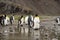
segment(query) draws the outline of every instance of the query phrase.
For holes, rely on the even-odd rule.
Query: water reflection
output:
[[[33,33],[34,33],[33,36],[34,40],[40,40],[40,34],[39,30],[34,30]]]
[[[23,29],[25,28],[21,28],[21,32],[18,31],[18,33],[15,33],[17,31],[14,31],[15,29],[14,30],[10,28],[3,28],[3,32],[1,33],[0,34],[0,40],[39,40],[40,38],[40,34],[39,30],[35,30],[31,29],[30,31],[31,31],[29,34],[28,30],[30,29],[27,28]],[[13,32],[14,32],[14,33],[10,33]]]
[[[40,30],[34,30],[32,28],[30,28],[30,33],[28,27],[22,27],[20,28],[21,31],[19,31],[18,29],[15,29],[13,27],[11,28],[10,27],[4,27],[4,28],[3,27],[1,31],[2,31],[2,33],[0,33],[0,40],[45,40],[47,38],[49,39],[50,35],[51,35],[51,37],[54,35],[51,35],[51,34],[53,34],[53,33],[51,33],[50,31],[47,31],[45,28],[44,31],[42,31],[42,33],[40,33]],[[17,32],[19,32],[17,33]],[[16,31],[17,30],[17,31]]]

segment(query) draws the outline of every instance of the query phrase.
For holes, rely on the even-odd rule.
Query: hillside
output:
[[[4,1],[5,0],[1,1],[4,2],[7,4],[7,2],[9,6],[10,4],[10,6],[6,7],[7,9],[5,9],[5,12],[8,8],[9,11],[11,8],[9,10],[9,8],[12,4],[13,6],[14,4],[14,8],[17,8],[15,6],[18,6],[19,6],[21,10],[19,11],[23,10],[23,13],[24,12],[27,12],[25,11],[24,10],[26,10],[28,11],[29,10],[33,11],[34,14],[39,13],[37,14],[44,15],[60,15],[60,0],[6,0]],[[19,9],[19,8],[18,7],[18,9]]]

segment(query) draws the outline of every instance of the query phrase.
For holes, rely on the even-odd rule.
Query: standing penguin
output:
[[[4,24],[5,26],[7,21],[6,20],[6,14],[4,20]]]
[[[31,14],[25,17],[25,22],[27,29],[28,27],[28,32],[30,32],[31,27],[32,29],[33,23],[33,16]]]
[[[6,23],[3,24],[8,25],[9,23],[9,17],[8,16],[4,16],[6,17],[4,22]]]
[[[28,26],[31,28],[33,24],[33,16],[31,15],[29,15],[28,20]]]
[[[56,20],[57,23],[60,24],[60,18],[59,16]]]
[[[34,25],[33,29],[39,29],[40,27],[40,19],[38,15],[36,13],[34,20]]]
[[[10,20],[10,24],[12,25],[15,19],[14,20],[14,15],[11,15]]]
[[[25,19],[25,24],[28,25],[28,16],[26,16]]]
[[[18,27],[20,32],[23,33],[24,33],[24,27],[26,27],[22,25],[24,25],[24,19],[23,15],[19,18],[18,23]]]
[[[20,18],[20,24],[22,27],[24,23],[24,19],[23,14]]]

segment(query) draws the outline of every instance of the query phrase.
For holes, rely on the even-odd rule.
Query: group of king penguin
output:
[[[31,15],[28,15],[25,17],[22,15],[19,20],[19,25],[23,26],[24,24],[24,23],[30,27],[31,28],[35,29],[39,29],[40,27],[40,17],[36,14],[35,16]],[[5,18],[5,19],[2,20],[2,24],[7,25],[9,24],[10,19],[7,15]],[[4,18],[4,15],[3,16]],[[4,21],[4,22],[3,23],[3,21]]]
[[[22,27],[24,24],[24,22],[27,26],[28,24],[28,27],[35,29],[39,29],[40,27],[40,17],[36,14],[35,16],[31,15],[27,15],[26,17],[22,17],[24,16],[22,15],[19,20],[19,23]]]
[[[13,20],[15,19],[12,19],[10,22],[11,17],[8,16],[7,15],[3,15],[1,16],[0,17],[0,24],[5,26],[10,24],[11,22]],[[14,17],[14,16],[12,16],[12,18],[15,18]]]

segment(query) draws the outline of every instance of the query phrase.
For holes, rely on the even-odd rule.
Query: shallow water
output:
[[[19,28],[14,26],[10,26],[9,24],[9,26],[1,27],[0,30],[0,40],[52,40],[53,38],[58,36],[57,33],[59,30],[60,26],[56,25],[57,28],[54,27],[54,25],[49,23],[48,25],[48,23],[41,23],[41,26],[43,24],[43,27],[45,27],[45,29],[43,28],[39,30],[33,30],[31,27],[30,31],[30,33],[28,28],[25,24],[24,27]],[[52,31],[52,29],[53,29],[53,30]]]
[[[5,40],[39,40],[40,39],[40,35],[39,31],[35,31],[28,33],[29,32],[21,33],[22,32],[15,33],[11,33],[7,32],[1,33],[0,38],[0,39]]]

